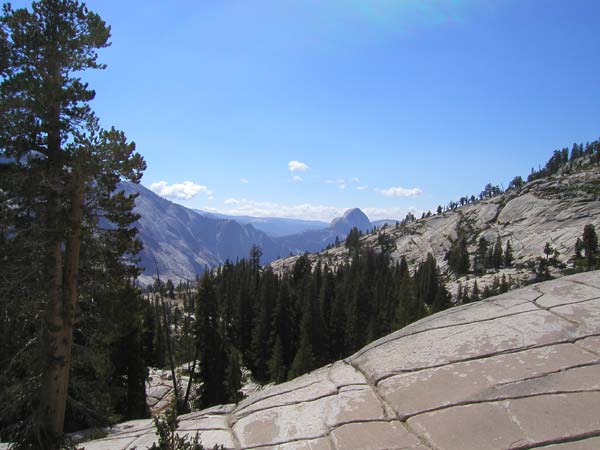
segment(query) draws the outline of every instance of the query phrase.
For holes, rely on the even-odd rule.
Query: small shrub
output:
[[[158,443],[154,443],[150,450],[209,450],[201,444],[198,431],[193,438],[186,436],[180,436],[176,433],[179,422],[176,413],[172,408],[166,412],[164,419],[155,418],[155,425],[157,429],[156,434],[159,436]],[[224,450],[223,446],[215,445],[211,450]]]

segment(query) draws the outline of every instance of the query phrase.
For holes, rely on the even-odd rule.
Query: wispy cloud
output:
[[[318,205],[307,203],[293,205],[289,205],[273,202],[263,202],[246,199],[230,198],[223,202],[224,204],[223,208],[204,208],[211,211],[232,215],[246,215],[260,217],[281,217],[329,221],[342,215],[346,209],[332,206]]]
[[[345,211],[357,205],[345,207],[306,203],[291,205],[274,202],[268,202],[256,201],[243,198],[228,198],[223,203],[222,208],[217,208],[206,206],[202,208],[208,211],[221,213],[229,215],[243,215],[259,217],[283,217],[300,219],[319,220],[328,222],[337,217],[342,216]],[[400,220],[404,218],[409,211],[418,216],[423,212],[414,208],[402,208],[398,207],[388,208],[366,207],[363,210],[371,220],[391,219],[396,220]]]
[[[422,195],[423,191],[419,188],[414,188],[408,189],[401,187],[391,187],[386,189],[375,188],[374,190],[384,196],[389,197],[413,197],[417,196]]]
[[[293,181],[298,182],[303,181],[303,178],[297,175],[293,175],[292,178]]]
[[[249,183],[248,179],[244,178],[241,178],[240,181],[241,184],[247,184]]]
[[[362,186],[357,186],[356,189],[360,191],[363,191],[368,189],[368,186],[366,185],[360,185]]]
[[[201,193],[207,195],[209,201],[213,199],[213,193],[205,186],[189,181],[185,181],[181,183],[176,183],[169,185],[169,183],[165,181],[159,181],[150,185],[150,189],[160,196],[172,199],[181,200],[190,200]]]
[[[293,161],[288,162],[288,167],[289,171],[293,173],[296,172],[303,172],[309,169],[311,167],[306,164],[306,163],[295,160],[291,160]]]
[[[388,219],[395,220],[399,221],[404,218],[408,212],[412,212],[416,217],[420,217],[423,212],[422,210],[413,207],[407,208],[384,208],[368,207],[363,209],[363,212],[369,217],[371,221]]]
[[[348,183],[347,182],[345,179],[340,178],[338,179],[326,179],[324,182],[327,184],[335,184],[340,189],[344,189],[346,188]]]

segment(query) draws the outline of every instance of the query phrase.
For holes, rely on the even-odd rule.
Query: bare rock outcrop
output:
[[[222,444],[231,449],[381,450],[385,449],[440,450],[519,450],[539,448],[556,450],[600,448],[600,271],[580,274],[520,289],[479,302],[453,308],[424,319],[370,344],[350,357],[283,384],[269,387],[252,395],[237,405],[225,405],[180,417],[180,433],[193,434],[199,430],[204,445]],[[155,440],[151,421],[134,421],[116,426],[107,438],[85,444],[87,450],[122,450],[135,447],[143,449]]]
[[[443,270],[447,268],[445,257],[457,235],[458,226],[466,230],[471,239],[469,249],[470,254],[475,255],[477,238],[484,237],[492,244],[499,236],[504,246],[510,239],[516,264],[524,264],[544,255],[543,251],[547,241],[560,252],[558,259],[565,263],[573,256],[576,239],[581,237],[585,224],[593,224],[600,229],[600,170],[595,166],[572,174],[560,174],[528,183],[518,191],[508,191],[501,195],[464,206],[452,211],[422,219],[397,229],[393,226],[388,226],[381,232],[389,235],[396,246],[391,256],[397,260],[404,256],[411,267],[425,259],[428,253],[432,253]],[[334,268],[349,259],[348,250],[342,245],[317,254],[308,255],[314,265],[318,260]],[[273,269],[279,273],[289,270],[300,256],[293,256],[271,262]],[[363,238],[363,244],[378,249],[378,236],[371,234]]]

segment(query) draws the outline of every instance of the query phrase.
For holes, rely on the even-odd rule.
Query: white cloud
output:
[[[289,171],[293,173],[297,171],[302,172],[303,172],[309,169],[310,167],[306,164],[302,162],[295,160],[291,160],[293,161],[288,162],[288,167]]]
[[[360,179],[358,177],[354,177],[349,180],[353,183],[359,183],[360,181]]]
[[[190,200],[201,193],[207,195],[210,199],[212,196],[212,192],[206,186],[200,185],[190,181],[186,181],[169,185],[165,180],[150,184],[150,189],[159,195],[168,198],[179,200]]]
[[[216,212],[229,215],[243,215],[259,217],[283,217],[299,219],[306,219],[319,220],[328,222],[337,217],[340,217],[347,210],[356,205],[345,207],[340,207],[307,203],[292,205],[282,204],[274,202],[263,202],[246,199],[230,198],[225,200],[223,208],[216,208],[204,205],[203,209],[207,211]],[[391,219],[402,220],[410,210],[416,216],[420,217],[422,211],[412,208],[383,208],[367,207],[362,209],[371,220]]]
[[[327,184],[335,184],[337,185],[339,189],[344,189],[347,187],[347,183],[345,179],[340,179],[326,179],[324,182]]]
[[[363,185],[361,186],[357,186],[356,189],[360,191],[363,191],[368,189],[368,186],[367,185]]]
[[[240,181],[241,184],[247,184],[250,182],[245,178],[241,178]]]
[[[386,189],[382,189],[376,188],[375,191],[385,196],[390,197],[412,197],[421,195],[424,192],[420,188],[416,188],[408,189],[400,187],[391,187]]]
[[[263,202],[246,199],[228,198],[230,199],[224,200],[224,208],[204,207],[208,211],[217,212],[230,215],[246,215],[258,217],[282,217],[302,219],[308,219],[328,221],[341,216],[348,208],[340,208],[332,206],[320,205],[316,205],[307,203],[294,205],[287,205],[274,202]]]
[[[413,207],[407,208],[382,208],[368,207],[363,209],[363,211],[370,219],[372,221],[387,219],[396,220],[400,221],[404,218],[408,212],[412,212],[417,218],[421,217],[423,211]]]
[[[301,177],[297,175],[293,175],[292,178],[293,181],[298,182],[303,181],[302,177]]]

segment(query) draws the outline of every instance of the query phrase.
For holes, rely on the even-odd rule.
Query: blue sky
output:
[[[112,26],[112,46],[100,54],[109,69],[86,76],[98,94],[93,106],[105,126],[116,125],[135,141],[149,165],[143,183],[187,206],[236,213],[330,219],[349,207],[362,207],[371,218],[402,218],[411,207],[421,212],[466,194],[478,193],[486,182],[506,185],[515,174],[526,175],[532,167],[544,162],[554,148],[600,138],[600,34],[598,28],[600,2],[594,0],[165,0],[91,0],[86,3]]]

